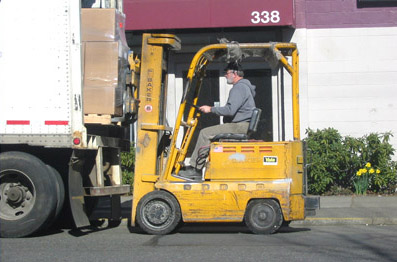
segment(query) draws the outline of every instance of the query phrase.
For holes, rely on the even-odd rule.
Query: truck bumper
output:
[[[320,197],[318,196],[304,196],[305,208],[305,217],[308,216],[315,216],[316,214],[316,209],[320,209]]]

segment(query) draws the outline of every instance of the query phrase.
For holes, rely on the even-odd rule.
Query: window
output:
[[[397,0],[357,0],[357,6],[358,8],[375,7],[396,7],[397,5]]]

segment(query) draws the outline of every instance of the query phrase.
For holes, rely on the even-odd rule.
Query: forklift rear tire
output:
[[[181,220],[181,210],[178,202],[174,196],[169,193],[165,191],[153,191],[144,196],[139,203],[137,207],[137,217],[136,217],[138,225],[147,233],[157,235],[162,235],[167,234],[173,231],[177,226]]]
[[[270,199],[256,199],[258,200],[253,200],[248,203],[244,219],[247,226],[253,233],[258,234],[271,234],[276,232],[280,227],[283,221],[281,209],[277,201]]]

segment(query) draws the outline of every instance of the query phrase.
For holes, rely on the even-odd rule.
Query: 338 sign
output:
[[[129,0],[124,6],[124,13],[128,14],[126,20],[126,29],[131,30],[179,29],[202,28],[220,28],[282,26],[287,26],[292,28],[296,27],[295,11],[294,7],[296,0],[232,0],[234,1],[226,0],[188,0],[159,0],[155,1],[133,0]],[[178,15],[169,20],[168,12],[158,12],[158,10],[178,10]],[[370,0],[373,1],[385,1],[383,0]],[[227,6],[227,12],[224,11]]]
[[[281,19],[280,18],[280,12],[276,10],[272,10],[274,11],[253,11],[251,14],[251,23],[255,24],[259,24],[259,23],[263,24],[274,23],[279,23]]]

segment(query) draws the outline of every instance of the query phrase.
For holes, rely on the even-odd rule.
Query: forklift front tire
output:
[[[257,199],[249,202],[247,206],[244,219],[247,226],[253,233],[258,234],[271,234],[276,232],[280,227],[283,221],[283,218],[280,206],[275,200],[271,199]]]
[[[181,219],[181,210],[178,202],[173,195],[165,191],[153,191],[144,196],[139,203],[137,207],[137,215],[136,219],[138,224],[146,233],[156,235],[162,235],[167,234],[171,232],[176,228],[179,223]]]

